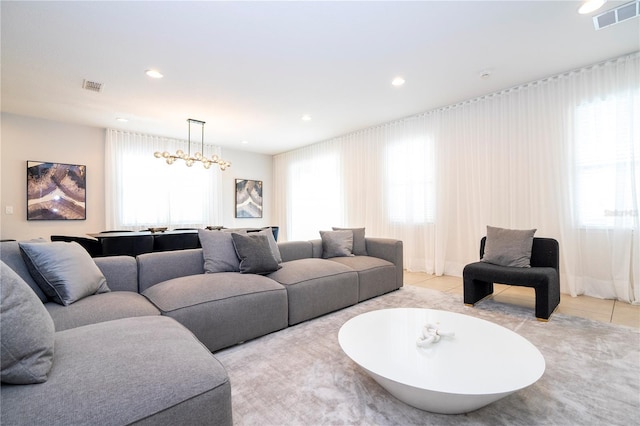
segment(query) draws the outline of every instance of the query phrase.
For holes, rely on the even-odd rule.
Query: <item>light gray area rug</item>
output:
[[[462,296],[409,286],[394,292],[217,353],[216,357],[226,366],[231,380],[234,423],[238,425],[579,425],[636,425],[640,418],[640,332],[635,329],[555,313],[547,323],[536,321],[532,309],[486,300],[474,307],[463,306]],[[474,412],[458,415],[445,415],[429,413],[404,404],[390,395],[342,352],[337,337],[339,329],[348,319],[368,311],[394,307],[414,307],[445,310],[471,315],[497,323],[522,335],[539,348],[546,361],[546,370],[541,379],[533,385]]]

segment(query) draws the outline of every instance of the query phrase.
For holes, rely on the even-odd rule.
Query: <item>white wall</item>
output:
[[[105,129],[63,123],[4,113],[1,116],[0,161],[0,239],[15,239],[19,240],[42,237],[47,239],[53,234],[84,236],[88,233],[98,232],[105,229],[104,172],[104,157]],[[218,224],[227,227],[260,227],[278,224],[271,223],[272,195],[272,156],[223,148],[222,157],[232,163],[232,167],[223,172],[223,192],[220,201],[223,205],[223,223]],[[26,161],[38,161],[87,165],[87,219],[76,221],[27,221],[26,216]],[[264,189],[263,219],[235,219],[235,178],[262,180]],[[13,207],[13,214],[6,214],[6,207]]]
[[[3,113],[1,117],[1,149],[0,238],[5,239],[27,239],[41,237],[48,239],[52,234],[73,235],[81,236],[87,233],[103,230],[105,222],[104,205],[104,162],[103,158],[105,134],[104,129],[62,123]],[[52,221],[27,221],[26,176],[27,161],[37,161],[86,165],[87,176],[86,201],[86,220]],[[7,214],[7,207],[13,207],[13,214]]]
[[[228,228],[278,226],[279,224],[271,222],[272,215],[273,195],[272,164],[272,156],[222,148],[222,158],[232,163],[232,167],[223,172],[223,221],[222,225]],[[263,217],[254,219],[250,218],[235,218],[235,179],[242,179],[259,180],[263,182]]]

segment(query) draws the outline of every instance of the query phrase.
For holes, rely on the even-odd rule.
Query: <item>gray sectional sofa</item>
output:
[[[271,273],[209,272],[211,248],[148,253],[136,257],[118,256],[93,259],[110,290],[82,297],[66,306],[52,301],[33,277],[33,265],[26,264],[17,242],[0,242],[3,293],[13,281],[24,281],[34,291],[29,296],[46,309],[45,321],[53,322],[55,343],[45,383],[17,384],[9,378],[5,382],[5,371],[14,367],[5,365],[5,330],[10,327],[16,334],[29,324],[11,325],[3,294],[3,348],[0,421],[3,425],[30,424],[232,424],[231,401],[231,384],[224,368],[216,359],[212,352],[256,338],[402,287],[403,250],[401,241],[381,238],[364,238],[362,233],[359,251],[353,246],[355,255],[326,258],[328,248],[323,240],[277,243],[277,267]]]

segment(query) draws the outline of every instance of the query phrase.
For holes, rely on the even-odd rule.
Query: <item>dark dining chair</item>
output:
[[[124,255],[135,256],[145,253],[151,253],[153,250],[154,235],[134,235],[132,236],[118,236],[101,238],[102,250],[104,256]]]
[[[91,257],[97,257],[102,256],[102,246],[99,240],[92,238],[81,237],[60,235],[51,235],[50,238],[52,242],[56,241],[71,242],[76,242],[82,246],[89,253]]]
[[[174,234],[160,234],[154,235],[153,247],[153,251],[164,251],[179,250],[201,248],[199,237],[197,233],[176,233]]]

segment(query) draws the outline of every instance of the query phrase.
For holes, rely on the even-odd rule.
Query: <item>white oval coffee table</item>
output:
[[[480,408],[534,383],[544,374],[545,360],[539,350],[527,340],[513,331],[488,321],[457,313],[429,309],[407,308],[397,308],[369,312],[350,319],[339,330],[339,343],[346,355],[368,372],[380,385],[401,401],[420,409],[436,413],[451,414],[466,413]],[[422,329],[427,323],[438,323],[441,330],[455,331],[454,337],[442,337],[439,341],[424,348],[415,345]]]

